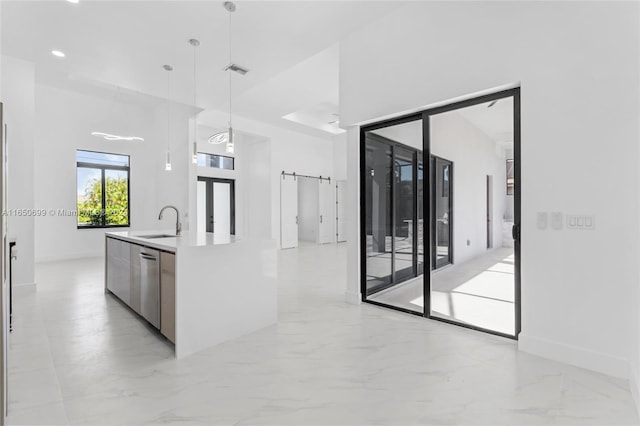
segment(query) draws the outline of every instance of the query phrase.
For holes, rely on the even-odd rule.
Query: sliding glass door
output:
[[[417,194],[422,185],[421,181],[423,174],[419,167],[419,147],[422,140],[422,130],[419,120],[376,129],[366,133],[363,156],[365,171],[363,176],[365,213],[363,228],[366,257],[364,264],[366,279],[363,291],[369,301],[413,312],[421,313],[424,305],[422,281],[418,277],[422,268],[419,264],[419,252],[424,253],[423,240],[419,236],[422,227],[420,223]]]
[[[364,301],[503,336],[517,338],[520,328],[520,90],[512,89],[434,108],[408,116],[365,126],[361,131],[361,174],[362,296]]]

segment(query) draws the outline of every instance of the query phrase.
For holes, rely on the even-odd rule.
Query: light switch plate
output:
[[[589,230],[593,230],[595,227],[595,220],[594,216],[588,215],[567,215],[567,229]]]
[[[536,223],[538,231],[539,230],[546,230],[547,228],[548,216],[547,212],[537,212],[536,219]]]

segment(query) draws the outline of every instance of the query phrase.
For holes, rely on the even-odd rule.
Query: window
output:
[[[235,159],[232,157],[225,156],[213,154],[201,153],[197,153],[197,165],[200,167],[206,167],[224,169],[230,170],[234,170],[235,166]]]
[[[76,154],[77,168],[77,224],[78,228],[126,227],[130,225],[129,218],[129,156],[116,154],[77,150]]]

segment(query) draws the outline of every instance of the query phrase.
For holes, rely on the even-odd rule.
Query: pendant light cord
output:
[[[167,123],[167,152],[170,152],[170,116],[171,118],[170,112],[171,108],[170,89],[170,75],[171,69],[167,68]]]
[[[194,95],[193,98],[194,112],[193,125],[194,139],[194,143],[197,143],[197,122],[196,124],[197,107],[196,103],[197,97],[197,84],[196,75],[197,63],[196,58],[197,54],[196,51],[198,44],[195,42],[193,42],[194,55],[193,68]]]
[[[227,70],[229,77],[229,127],[232,128],[232,73],[231,68]],[[229,65],[233,64],[232,63],[231,47],[232,21],[232,11],[229,11],[229,36],[228,41]]]

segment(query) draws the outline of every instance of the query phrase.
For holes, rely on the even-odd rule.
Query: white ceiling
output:
[[[145,94],[158,102],[167,97],[167,72],[162,69],[162,64],[170,64],[175,68],[171,75],[171,97],[175,102],[193,105],[193,48],[186,41],[196,37],[202,44],[197,48],[198,68],[198,91],[197,106],[204,109],[228,110],[228,78],[223,69],[229,62],[228,49],[229,13],[222,7],[222,1],[110,1],[82,0],[76,5],[63,0],[46,1],[2,0],[1,53],[36,63],[36,80],[42,84],[98,93],[120,88],[120,92]],[[301,124],[285,122],[281,116],[322,103],[338,103],[338,42],[353,31],[398,8],[398,1],[278,1],[237,2],[237,11],[231,15],[232,61],[250,70],[246,76],[233,75],[234,113],[281,125],[302,128]],[[54,58],[50,52],[53,48],[66,52],[66,59]]]

